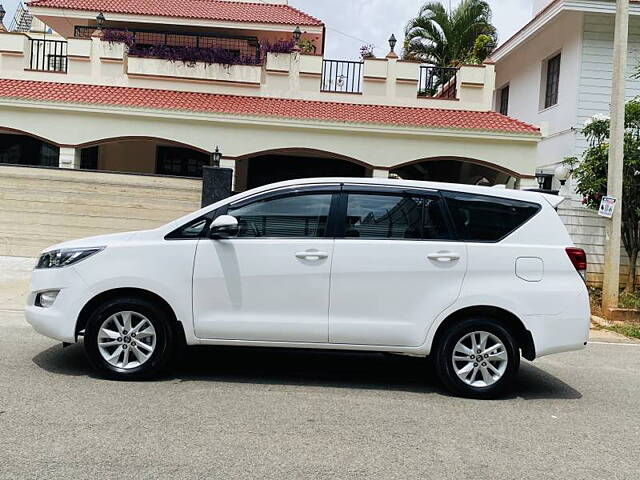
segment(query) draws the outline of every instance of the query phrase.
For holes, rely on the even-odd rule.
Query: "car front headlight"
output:
[[[103,250],[106,247],[96,247],[92,248],[82,248],[60,249],[43,253],[40,257],[36,266],[36,269],[40,269],[61,268],[75,264]]]

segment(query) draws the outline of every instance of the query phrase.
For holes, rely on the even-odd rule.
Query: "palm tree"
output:
[[[449,11],[438,1],[428,2],[422,6],[417,17],[411,20],[408,24],[405,31],[405,48],[404,57],[442,67],[456,66],[462,63],[482,63],[491,52],[497,41],[497,30],[491,23],[491,8],[485,0],[463,0],[453,11]]]

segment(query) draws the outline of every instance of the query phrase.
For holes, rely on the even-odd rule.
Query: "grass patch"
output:
[[[636,292],[632,294],[627,294],[625,293],[621,294],[620,301],[620,308],[636,309],[640,309],[640,293]]]
[[[599,316],[603,316],[601,307],[602,305],[602,288],[589,287],[589,291],[592,314]],[[621,293],[619,304],[620,308],[631,309],[640,309],[640,292],[636,291],[634,294]]]
[[[628,325],[617,324],[613,325],[610,325],[604,328],[623,335],[628,337],[640,339],[640,326],[632,325]]]

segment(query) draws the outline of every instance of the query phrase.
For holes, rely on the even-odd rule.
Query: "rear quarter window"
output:
[[[443,192],[459,240],[482,242],[498,242],[522,226],[538,213],[541,208],[538,204],[516,200],[475,194],[452,192]]]

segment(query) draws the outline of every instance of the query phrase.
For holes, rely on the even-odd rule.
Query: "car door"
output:
[[[339,344],[399,346],[419,346],[424,342],[428,328],[437,316],[458,298],[467,266],[466,244],[452,240],[450,224],[439,192],[415,191],[383,187],[373,190],[367,187],[345,186],[340,201],[339,221],[343,228],[335,242],[333,258],[329,320],[330,343]]]
[[[328,233],[330,211],[333,203],[337,203],[339,185],[312,187],[274,192],[229,206],[218,213],[236,217],[239,224],[239,232],[236,238],[221,240],[204,238],[199,242],[195,258],[193,280],[193,304],[195,333],[199,338],[275,342],[315,342],[326,343],[328,339],[328,314],[330,271],[334,240]]]

